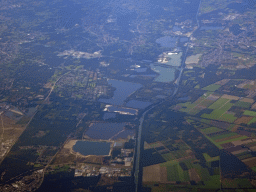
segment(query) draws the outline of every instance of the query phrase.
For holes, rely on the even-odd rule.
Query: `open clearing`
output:
[[[160,164],[158,164],[149,166],[143,168],[143,182],[168,182],[167,177],[167,171],[166,167],[160,166]]]
[[[208,127],[210,128],[202,129],[201,130],[202,132],[206,134],[216,133],[219,132],[224,131],[222,129],[214,127]]]
[[[202,181],[201,180],[195,168],[191,168],[193,169],[189,169],[189,172],[190,180],[192,180],[196,182]]]
[[[254,118],[252,117],[242,116],[242,117],[237,119],[235,122],[235,124],[243,124],[241,123],[247,124]]]
[[[255,167],[256,165],[256,157],[251,157],[253,158],[249,158],[242,161],[248,166],[251,167]]]

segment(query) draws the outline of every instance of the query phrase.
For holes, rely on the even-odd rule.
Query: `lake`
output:
[[[171,48],[175,47],[177,42],[178,38],[169,36],[163,36],[165,37],[158,38],[156,41],[156,43],[160,44],[162,47],[166,47]]]
[[[112,98],[108,99],[100,99],[99,101],[101,102],[110,104],[115,105],[123,105],[126,98],[130,95],[137,90],[143,86],[141,84],[128,82],[115,80],[108,80],[108,83],[112,86],[116,88],[115,92],[114,90],[114,95]]]
[[[111,143],[107,142],[101,142],[83,141],[77,141],[75,145],[73,146],[73,150],[76,152],[78,152],[83,155],[87,156],[88,155],[109,155]]]
[[[143,109],[147,107],[152,104],[151,102],[147,102],[135,100],[133,100],[129,101],[126,105],[128,107],[139,109]]]
[[[160,76],[156,77],[154,81],[161,82],[169,82],[173,81],[175,77],[175,73],[176,69],[175,68],[167,67],[163,67],[163,65],[151,64],[150,66],[152,70],[158,73],[159,75]]]
[[[168,62],[167,63],[163,63],[159,64],[160,63],[152,64],[150,65],[151,69],[159,74],[159,75],[156,79],[155,77],[155,81],[160,82],[170,82],[174,80],[175,76],[176,67],[178,67],[181,65],[182,59],[181,61],[182,52],[178,52],[180,53],[167,53],[169,54],[165,55],[165,58],[169,58]]]
[[[103,120],[111,119],[116,117],[116,113],[113,113],[105,112],[103,116]]]
[[[181,65],[181,60],[182,52],[178,52],[180,53],[174,53],[170,55],[169,56],[169,53],[167,57],[171,59],[165,64],[167,65],[175,67],[177,67]]]

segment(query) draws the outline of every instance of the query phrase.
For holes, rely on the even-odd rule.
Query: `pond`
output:
[[[83,155],[87,156],[88,155],[109,155],[111,143],[107,142],[101,142],[83,141],[77,141],[75,145],[73,146],[73,150],[76,152],[78,152]]]
[[[165,37],[158,38],[156,41],[156,43],[160,44],[163,48],[164,47],[172,48],[176,46],[177,40],[179,38],[168,36],[163,36]]]
[[[143,86],[141,84],[128,82],[115,80],[108,80],[108,83],[112,86],[116,88],[115,92],[114,90],[114,95],[112,98],[108,99],[100,99],[99,101],[104,103],[108,103],[114,105],[122,105],[124,104],[124,100],[130,95],[137,90]]]

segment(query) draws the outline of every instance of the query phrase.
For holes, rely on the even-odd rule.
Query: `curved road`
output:
[[[165,100],[162,101],[152,106],[147,110],[143,113],[139,121],[140,121],[140,123],[137,136],[136,147],[136,153],[134,175],[134,180],[136,189],[134,190],[137,192],[139,192],[141,187],[142,177],[142,172],[141,174],[142,169],[140,166],[141,150],[142,146],[143,146],[141,142],[142,130],[143,123],[145,118],[145,116],[149,111],[153,109],[157,106],[163,103]],[[175,84],[175,88],[173,94],[169,97],[172,98],[176,95],[176,94],[178,90],[180,81],[182,74],[183,71],[185,67],[185,62],[187,55],[187,54],[189,47],[189,43],[191,40],[191,38],[189,38],[189,39],[183,60],[181,64],[180,72]],[[198,19],[199,10],[201,5],[201,0],[200,0],[198,8],[196,15],[196,18],[198,29],[200,28],[200,23]]]

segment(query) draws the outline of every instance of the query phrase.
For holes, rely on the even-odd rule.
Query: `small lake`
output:
[[[88,155],[109,155],[111,143],[105,142],[100,142],[82,141],[77,141],[75,145],[73,146],[73,150],[76,152],[78,152],[83,155],[87,156]]]
[[[182,52],[178,52],[180,53],[168,55],[168,59],[169,58],[171,59],[165,64],[167,65],[175,67],[177,67],[181,65],[181,60]]]
[[[108,99],[100,99],[99,101],[101,102],[110,104],[115,105],[122,105],[124,104],[124,100],[130,95],[137,90],[143,86],[141,84],[128,82],[115,80],[108,80],[108,83],[112,86],[116,88],[115,92],[114,90],[114,95],[112,98]]]
[[[137,68],[133,70],[137,72],[139,73],[142,73],[147,71],[147,68]]]
[[[176,69],[174,68],[161,66],[156,64],[151,64],[150,66],[152,70],[158,73],[159,75],[160,76],[156,77],[154,81],[161,82],[169,82],[173,81],[175,77],[175,73]]]
[[[162,47],[166,47],[171,48],[175,47],[177,42],[178,38],[169,36],[163,36],[165,37],[158,38],[156,41],[156,43],[160,44]]]
[[[103,116],[103,120],[111,119],[116,117],[116,113],[105,112]]]
[[[165,55],[165,58],[169,58],[168,62],[167,63],[163,63],[151,64],[150,66],[152,70],[159,74],[159,76],[153,81],[162,82],[170,82],[174,80],[175,76],[175,74],[176,68],[180,66],[182,61],[181,59],[182,53],[183,52],[178,52],[180,53],[168,53],[168,55]]]
[[[147,107],[152,104],[151,102],[147,102],[135,100],[133,100],[129,101],[126,105],[128,107],[139,109],[143,109]]]

